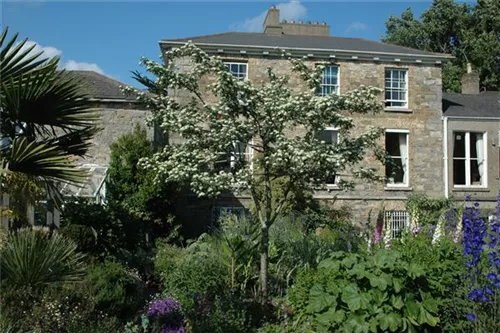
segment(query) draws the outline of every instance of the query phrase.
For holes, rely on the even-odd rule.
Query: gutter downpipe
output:
[[[443,136],[444,134],[443,143],[443,147],[444,175],[444,192],[445,198],[449,198],[449,184],[448,173],[449,175],[448,156],[448,117],[444,116],[442,117],[443,121]]]

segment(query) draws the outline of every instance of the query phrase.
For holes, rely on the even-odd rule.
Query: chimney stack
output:
[[[321,24],[316,21],[311,24],[310,20],[306,22],[300,21],[296,22],[293,18],[289,21],[283,20],[280,23],[280,12],[278,8],[273,5],[268,10],[263,26],[264,33],[267,34],[281,35],[282,34],[293,35],[316,36],[330,36],[330,26],[324,22]]]
[[[462,94],[479,94],[479,89],[480,81],[479,76],[477,72],[472,70],[472,65],[469,63],[467,63],[467,73],[464,74],[462,78]]]

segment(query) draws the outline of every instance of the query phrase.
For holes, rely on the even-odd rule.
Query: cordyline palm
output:
[[[18,186],[11,181],[12,175],[21,174],[24,181],[34,183],[46,188],[52,197],[58,199],[56,184],[60,182],[82,183],[86,178],[86,174],[72,161],[72,157],[84,155],[88,148],[90,139],[96,131],[95,123],[96,115],[90,108],[89,100],[83,91],[81,83],[67,73],[58,69],[58,57],[47,59],[42,52],[37,53],[33,52],[35,45],[26,48],[27,39],[17,42],[17,34],[7,40],[8,27],[0,34],[0,160],[2,186],[9,194],[9,187]]]

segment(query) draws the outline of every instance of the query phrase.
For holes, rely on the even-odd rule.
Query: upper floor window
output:
[[[408,149],[408,145],[409,135],[408,131],[396,130],[387,130],[385,136],[385,147],[388,155],[388,159],[386,162],[386,177],[388,186],[408,186],[409,182]]]
[[[248,74],[248,64],[243,62],[224,62],[225,65],[231,74],[237,78],[242,79],[246,79]]]
[[[249,164],[251,170],[253,167],[253,147],[252,149],[253,139],[248,144],[244,142],[237,141],[233,142],[229,148],[224,152],[219,153],[219,157],[215,163],[215,168],[218,170],[223,170],[227,171],[230,170],[239,169]]]
[[[472,132],[453,132],[453,182],[455,186],[486,186],[486,142],[484,133]]]
[[[332,94],[339,94],[339,75],[338,77],[339,70],[339,66],[326,66],[323,71],[322,79],[319,94],[322,96]]]
[[[328,144],[334,145],[338,144],[339,140],[339,132],[337,128],[332,127],[328,127],[319,133],[318,138],[319,140]],[[333,172],[327,175],[326,184],[331,186],[332,185],[338,185],[339,178],[337,174]]]
[[[388,108],[408,108],[408,71],[405,69],[385,69],[385,106]]]

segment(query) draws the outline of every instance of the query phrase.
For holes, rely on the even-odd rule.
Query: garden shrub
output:
[[[289,300],[298,319],[301,332],[370,332],[388,331],[395,332],[421,332],[425,329],[436,326],[439,322],[438,313],[439,299],[431,295],[431,287],[424,267],[416,263],[406,261],[401,254],[395,251],[380,249],[372,256],[341,252],[333,253],[330,258],[323,260],[315,270],[304,270],[299,273],[297,281],[290,291]]]
[[[77,248],[79,252],[86,253],[92,253],[97,245],[96,240],[97,242],[96,236],[92,228],[84,225],[72,224],[59,228],[58,230],[59,233],[72,240],[77,244]]]
[[[215,248],[221,244],[208,235],[204,235],[194,243],[187,248],[182,249],[166,244],[159,244],[156,263],[156,268],[162,279],[165,296],[173,297],[179,300],[182,304],[187,321],[193,332],[235,333],[242,332],[247,332],[254,326],[259,314],[252,299],[246,299],[239,288],[231,288],[230,270],[221,257],[221,249]]]
[[[96,309],[121,319],[126,319],[136,314],[144,304],[143,291],[143,286],[139,277],[126,269],[125,267],[116,262],[107,261],[102,264],[98,264],[91,269],[86,277],[86,281],[91,289],[95,306]]]

